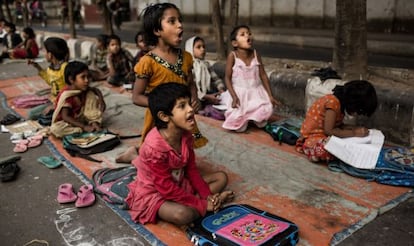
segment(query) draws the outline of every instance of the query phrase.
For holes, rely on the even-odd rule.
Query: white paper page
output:
[[[383,143],[384,137],[381,131],[376,130],[370,131],[370,138],[372,143],[361,143],[361,138],[340,138],[333,136],[331,136],[325,147],[326,150],[344,162],[355,167],[365,169],[371,169],[375,168]]]
[[[365,137],[354,137],[342,138],[344,141],[352,143],[356,143],[373,144],[378,144],[382,145],[384,141],[384,136],[381,131],[380,131],[376,129],[369,129],[369,135]]]

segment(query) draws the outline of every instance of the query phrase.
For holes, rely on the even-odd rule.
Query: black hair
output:
[[[48,37],[44,42],[44,46],[47,52],[50,52],[57,60],[62,61],[67,59],[69,54],[69,49],[65,40],[61,38],[55,37]]]
[[[151,91],[148,96],[148,102],[150,111],[154,119],[155,125],[158,129],[167,127],[167,123],[158,118],[158,113],[162,111],[167,115],[172,116],[172,111],[178,99],[183,98],[191,98],[191,93],[188,86],[175,82],[170,82],[158,86]]]
[[[145,37],[144,36],[144,31],[141,30],[137,32],[134,38],[135,45],[137,43],[138,41],[139,36]]]
[[[103,47],[107,47],[108,41],[108,35],[104,34],[99,34],[98,36],[97,34],[96,40],[97,40],[103,44],[105,46]]]
[[[354,80],[346,83],[342,86],[337,86],[333,89],[333,93],[339,100],[341,104],[341,110],[344,114],[345,110],[349,114],[355,113],[359,115],[371,116],[375,111],[378,105],[376,91],[374,87],[370,82],[363,80]]]
[[[205,40],[202,38],[198,36],[196,36],[193,41],[193,48],[194,46],[194,45],[197,41],[201,41],[205,43]]]
[[[13,33],[14,32],[16,31],[16,27],[15,24],[14,24],[11,22],[6,21],[4,25],[4,27],[9,27]]]
[[[30,27],[25,27],[23,30],[23,32],[27,34],[28,38],[31,39],[35,38],[35,34],[33,29]]]
[[[170,3],[155,3],[157,4],[152,4],[147,7],[143,10],[143,26],[142,30],[144,31],[144,41],[147,45],[151,46],[155,46],[158,42],[158,37],[153,33],[156,31],[162,30],[161,22],[163,14],[166,9],[174,8],[175,9],[180,13],[179,9],[174,4]],[[180,16],[181,18],[181,13]]]
[[[240,29],[245,28],[249,30],[250,32],[250,28],[246,25],[237,25],[239,26],[235,26],[232,30],[230,34],[230,41],[236,41],[237,34]]]
[[[85,63],[77,61],[70,61],[66,66],[64,71],[64,75],[65,83],[69,85],[71,85],[71,83],[70,79],[75,80],[77,75],[87,70],[88,70],[88,66]]]
[[[110,41],[113,40],[117,40],[121,46],[121,40],[119,36],[115,34],[111,34],[113,35],[109,35],[107,39],[107,45],[109,45]]]

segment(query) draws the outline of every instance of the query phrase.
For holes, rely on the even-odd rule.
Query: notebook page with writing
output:
[[[344,162],[355,167],[365,169],[371,169],[375,168],[382,146],[384,142],[384,136],[380,130],[370,129],[368,137],[357,138],[359,137],[345,138],[340,138],[333,136],[330,137],[328,141],[324,146],[326,150]]]

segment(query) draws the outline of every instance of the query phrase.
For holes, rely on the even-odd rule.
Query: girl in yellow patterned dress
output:
[[[141,59],[134,69],[137,77],[133,90],[132,97],[134,104],[148,108],[148,99],[147,94],[160,84],[171,82],[181,83],[189,86],[192,94],[191,102],[193,107],[196,112],[200,109],[200,102],[197,96],[197,89],[193,79],[192,70],[193,60],[191,54],[178,48],[182,42],[183,30],[182,17],[178,8],[173,3],[157,3],[149,6],[145,9],[143,19],[144,41],[150,46],[155,47],[144,56]],[[144,120],[144,125],[142,131],[142,141],[144,141],[146,135],[154,125],[154,121],[149,110],[147,109]],[[195,148],[202,147],[207,143],[207,139],[200,134],[197,125],[192,133],[195,139]]]

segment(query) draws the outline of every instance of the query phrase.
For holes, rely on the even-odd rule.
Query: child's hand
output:
[[[356,127],[352,130],[353,132],[355,137],[363,137],[368,136],[369,132],[369,130],[365,127]]]
[[[220,102],[220,96],[219,98],[220,94],[219,93],[215,93],[213,94],[206,94],[204,97],[204,99],[213,104],[219,104]]]
[[[237,97],[235,97],[232,102],[232,108],[238,108],[238,107],[240,104],[239,98]]]
[[[27,64],[30,65],[34,65],[38,64],[31,59],[29,59],[28,61],[27,59]]]
[[[32,66],[36,68],[37,70],[41,70],[42,69],[38,63],[33,61],[34,60],[29,59],[27,62],[27,64]]]
[[[273,97],[270,97],[270,100],[273,106],[280,106],[281,104],[281,102],[277,100]]]
[[[198,112],[200,110],[201,106],[200,100],[197,98],[195,99],[193,99],[191,103],[193,105],[191,105],[193,108],[194,112]]]
[[[87,125],[83,127],[83,130],[87,132],[91,132],[98,131],[102,130],[101,126],[98,123],[94,122],[92,123]]]
[[[88,132],[93,132],[95,128],[93,127],[95,126],[90,125],[86,125],[82,127],[83,131]]]
[[[208,202],[207,211],[217,212],[220,208],[221,207],[221,203],[220,194],[219,193],[212,195],[208,196],[207,201]]]

